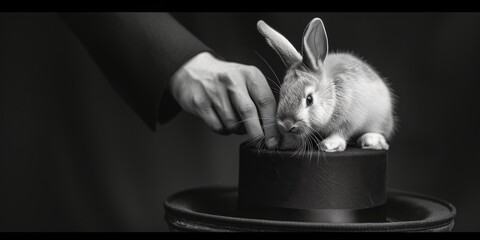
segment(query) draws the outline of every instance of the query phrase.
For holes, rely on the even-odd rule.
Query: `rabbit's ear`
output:
[[[303,36],[302,53],[303,63],[312,70],[318,70],[323,64],[328,52],[328,40],[324,25],[320,18],[314,18],[308,25],[305,30]]]
[[[287,39],[282,35],[267,25],[264,21],[260,20],[257,24],[257,28],[260,33],[266,38],[267,42],[277,53],[280,57],[287,68],[291,66],[296,63],[301,62],[301,55]]]

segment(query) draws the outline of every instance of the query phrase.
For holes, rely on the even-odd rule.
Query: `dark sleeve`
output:
[[[151,129],[155,131],[157,122],[165,123],[179,112],[180,108],[171,95],[167,85],[170,78],[183,64],[198,53],[211,50],[187,30],[168,13],[58,13],[64,20],[85,46],[114,87],[125,100],[139,115]]]

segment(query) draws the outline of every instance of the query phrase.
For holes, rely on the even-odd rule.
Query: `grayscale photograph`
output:
[[[480,232],[480,154],[477,150],[480,145],[480,95],[480,12],[193,12],[129,11],[87,12],[60,11],[56,12],[0,12],[0,232],[363,232]]]

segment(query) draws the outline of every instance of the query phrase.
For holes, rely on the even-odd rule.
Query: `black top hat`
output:
[[[165,201],[166,219],[172,231],[253,231],[257,230],[316,231],[448,231],[452,229],[456,210],[450,203],[427,196],[400,191],[386,190],[386,176],[387,152],[361,149],[351,146],[344,152],[329,153],[317,151],[310,151],[302,153],[262,149],[243,143],[240,148],[239,188],[218,186],[184,191],[172,196]]]
[[[352,147],[343,152],[332,153],[317,151],[311,151],[303,154],[290,151],[273,151],[265,149],[258,149],[251,145],[241,144],[240,149],[240,166],[238,196],[239,210],[247,217],[318,222],[335,222],[339,223],[356,222],[383,222],[386,218],[384,208],[386,201],[386,169],[387,151],[368,150]]]

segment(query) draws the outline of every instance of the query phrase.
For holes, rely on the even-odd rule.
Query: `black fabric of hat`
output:
[[[424,195],[386,188],[386,175],[387,151],[365,150],[350,146],[345,152],[329,153],[317,151],[297,152],[260,149],[242,143],[240,150],[239,187],[216,186],[187,190],[173,195],[165,201],[165,218],[171,231],[452,231],[456,211],[454,206],[445,201]]]

